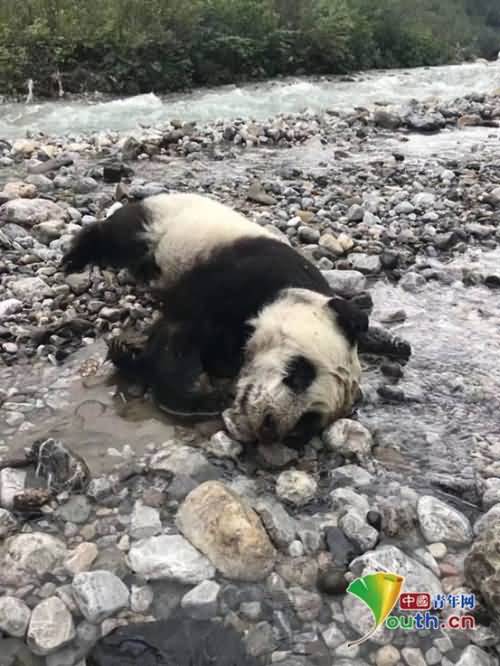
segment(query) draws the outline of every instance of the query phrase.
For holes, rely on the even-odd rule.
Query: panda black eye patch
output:
[[[294,356],[288,363],[286,370],[286,375],[283,379],[283,383],[296,393],[304,392],[313,382],[316,377],[316,368],[307,358],[301,355]]]

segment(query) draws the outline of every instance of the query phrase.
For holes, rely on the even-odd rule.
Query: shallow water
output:
[[[403,309],[407,315],[404,322],[391,326],[391,331],[411,342],[413,353],[398,387],[404,390],[408,402],[398,403],[383,402],[376,393],[377,386],[388,383],[378,368],[365,360],[364,391],[367,398],[359,410],[359,417],[374,434],[381,467],[380,483],[384,484],[388,476],[421,487],[428,487],[443,474],[465,487],[473,486],[475,448],[484,439],[500,439],[500,361],[500,292],[481,287],[466,287],[459,281],[445,287],[441,282],[429,282],[415,294],[379,281],[373,285],[374,320],[383,322],[391,313]],[[121,459],[119,454],[127,444],[139,455],[151,444],[160,444],[173,437],[186,437],[191,432],[169,421],[146,400],[127,397],[113,379],[109,365],[102,365],[106,347],[100,343],[81,350],[59,369],[46,365],[20,373],[14,369],[7,370],[4,385],[11,386],[13,394],[0,411],[0,434],[9,453],[31,444],[36,437],[58,437],[85,458],[93,472],[109,471]],[[500,250],[483,254],[477,253],[443,266],[436,262],[436,266],[457,278],[465,265],[480,270],[496,268],[500,261]],[[18,429],[10,427],[5,421],[8,411],[25,411],[25,423]],[[212,424],[191,431],[192,437],[202,436],[219,426]],[[109,456],[108,449],[117,450]]]
[[[422,100],[430,98],[453,99],[467,94],[492,92],[500,87],[500,63],[477,62],[460,65],[402,70],[375,71],[358,74],[347,80],[342,77],[331,77],[320,79],[298,78],[254,84],[198,90],[188,94],[178,94],[161,97],[152,93],[121,99],[94,101],[86,100],[5,104],[0,107],[0,138],[13,138],[22,136],[28,131],[40,131],[57,136],[104,130],[128,131],[141,125],[154,125],[178,118],[187,121],[207,122],[218,119],[251,118],[262,120],[280,113],[299,112],[305,109],[320,111],[327,109],[350,110],[357,106],[371,107],[378,103],[401,105],[413,99]]]

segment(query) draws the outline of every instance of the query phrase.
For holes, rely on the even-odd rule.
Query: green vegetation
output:
[[[0,0],[0,83],[3,94],[25,91],[27,78],[34,78],[37,94],[50,94],[52,73],[61,70],[65,90],[76,92],[97,90],[116,93],[163,92],[184,89],[195,85],[229,83],[237,80],[302,73],[315,74],[343,73],[361,68],[432,65],[479,55],[491,58],[500,50],[500,0]]]

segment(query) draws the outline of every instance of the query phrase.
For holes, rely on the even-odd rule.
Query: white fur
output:
[[[209,257],[212,252],[243,237],[266,237],[277,238],[274,234],[229,207],[207,197],[195,194],[179,193],[175,194],[162,194],[147,198],[143,203],[152,219],[152,223],[146,233],[149,241],[154,249],[155,260],[162,273],[162,281],[165,286],[171,285],[182,275]]]
[[[309,291],[290,288],[276,301],[263,309],[253,322],[255,330],[247,345],[247,359],[240,375],[235,406],[227,415],[227,422],[232,422],[241,439],[253,440],[265,413],[271,413],[279,426],[281,437],[290,431],[305,412],[312,410],[323,414],[324,426],[335,419],[347,414],[355,401],[359,388],[361,370],[356,347],[351,346],[335,320],[335,316],[327,304],[329,298]],[[303,355],[315,365],[318,375],[311,385],[304,393],[294,394],[283,382],[288,361],[297,354]],[[240,408],[239,401],[250,384],[252,388],[244,407]]]

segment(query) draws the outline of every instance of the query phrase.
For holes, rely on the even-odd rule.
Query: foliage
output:
[[[27,78],[34,78],[37,94],[50,93],[51,75],[58,70],[62,73],[65,90],[77,92],[96,89],[113,93],[163,92],[187,88],[193,85],[227,83],[242,79],[302,73],[331,74],[362,68],[429,65],[453,61],[462,55],[495,57],[500,48],[500,0],[77,0],[0,0],[0,84],[4,93],[25,92]]]

